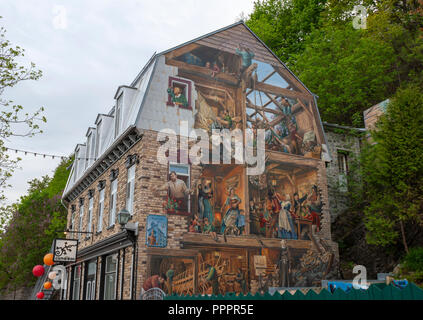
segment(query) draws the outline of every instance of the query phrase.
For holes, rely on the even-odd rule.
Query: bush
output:
[[[408,271],[417,272],[423,272],[423,247],[417,247],[416,248],[412,248],[409,252],[405,257],[403,261],[403,267],[407,269]]]

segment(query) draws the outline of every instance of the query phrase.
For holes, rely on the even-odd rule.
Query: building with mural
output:
[[[144,292],[158,285],[165,293],[198,294],[263,291],[270,287],[296,287],[319,286],[322,280],[337,276],[338,248],[331,238],[329,201],[326,170],[326,162],[331,160],[315,96],[264,44],[242,21],[153,56],[130,85],[122,85],[116,90],[114,107],[97,117],[92,128],[88,128],[85,142],[76,146],[75,161],[62,199],[68,210],[68,238],[79,239],[77,262],[67,264],[69,285],[64,297],[68,299],[139,299]],[[249,165],[233,159],[210,164],[196,163],[187,160],[190,149],[196,142],[189,134],[196,128],[209,133],[218,130],[264,132],[265,170],[258,175],[248,175]],[[179,136],[177,155],[165,164],[157,159],[158,152],[170,141],[161,140],[159,131],[174,130]],[[117,216],[124,211],[129,211],[131,228],[119,225]],[[219,143],[219,154],[225,153]],[[252,146],[260,143],[254,139]]]

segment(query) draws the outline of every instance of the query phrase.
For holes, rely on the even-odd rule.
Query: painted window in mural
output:
[[[318,145],[316,137],[312,102],[305,96],[294,91],[293,85],[289,84],[282,76],[285,70],[279,67],[254,60],[255,71],[251,74],[250,84],[250,88],[246,93],[247,117],[248,127],[254,129],[266,129],[266,145],[267,149],[297,155],[304,155],[309,157],[320,158],[321,154],[321,146]]]
[[[164,216],[151,215],[147,217],[146,234],[146,245],[149,247],[156,247],[163,248],[167,246],[167,218],[168,217]]]
[[[185,80],[173,77],[169,77],[168,92],[168,100],[167,105],[170,106],[175,106],[175,105],[179,107],[188,109],[192,109],[191,104],[191,90],[192,90],[190,82]]]
[[[168,214],[175,214],[186,215],[190,213],[190,195],[192,191],[189,189],[190,183],[190,166],[181,164],[169,164],[169,179],[165,186],[168,191],[167,202],[166,207]]]

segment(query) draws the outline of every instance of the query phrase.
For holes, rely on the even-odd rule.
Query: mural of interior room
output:
[[[317,184],[317,170],[311,167],[294,165],[285,163],[268,163],[266,169],[266,173],[260,176],[249,176],[249,202],[250,224],[250,233],[269,238],[274,238],[296,240],[311,240],[311,235],[313,231],[319,231],[321,223],[322,203],[320,199],[320,194]]]
[[[301,249],[284,246],[280,248],[258,248],[254,249],[228,248],[216,248],[194,247],[199,252],[195,258],[163,257],[153,256],[150,263],[150,273],[167,276],[164,287],[165,293],[182,295],[191,294],[201,294],[214,295],[230,293],[242,294],[262,292],[266,292],[270,287],[302,287],[316,285],[326,276],[330,269],[334,257],[330,254],[320,254],[314,250]]]

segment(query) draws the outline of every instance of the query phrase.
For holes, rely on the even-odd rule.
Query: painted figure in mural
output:
[[[154,246],[157,245],[156,240],[156,238],[154,230],[151,230],[151,231],[148,237],[148,243],[150,246]]]
[[[173,290],[172,285],[173,287],[173,278],[175,274],[175,269],[174,264],[171,264],[167,272],[166,273],[167,282],[168,290],[168,294],[172,294]]]
[[[218,65],[217,62],[214,62],[212,70],[212,77],[215,77],[217,73],[219,73],[221,70]]]
[[[241,293],[245,295],[247,291],[247,288],[245,276],[241,269],[242,268],[238,268],[238,269],[235,281],[239,284],[241,291]]]
[[[275,233],[277,232],[277,226],[279,219],[279,214],[282,209],[281,203],[282,201],[282,197],[277,193],[276,193],[274,189],[270,188],[268,191],[268,197],[266,201],[266,207],[268,211],[271,215],[270,225],[270,229],[268,235],[268,237],[275,237]]]
[[[189,232],[192,233],[201,233],[201,228],[197,215],[194,215],[194,216],[189,226]]]
[[[308,212],[307,208],[305,207],[305,203],[308,197],[308,194],[305,195],[301,198],[300,199],[298,192],[294,193],[294,198],[292,211],[295,216],[298,217],[303,217],[307,216]]]
[[[199,219],[202,220],[206,218],[208,219],[208,221],[212,224],[214,220],[214,217],[213,208],[211,204],[211,200],[213,196],[213,192],[212,190],[211,183],[207,183],[203,178],[201,181],[200,187],[198,189],[199,195],[198,193],[199,211]]]
[[[203,283],[208,283],[211,285],[212,289],[212,294],[214,295],[218,295],[219,293],[219,287],[218,276],[216,268],[210,265],[211,264],[206,264],[207,271],[208,269],[207,276],[203,279]]]
[[[216,230],[213,224],[209,222],[208,217],[204,218],[203,233],[206,234],[210,234],[213,239],[214,240],[218,242],[218,238],[217,235]]]
[[[281,197],[281,209],[279,213],[278,226],[279,228],[278,233],[278,237],[284,239],[297,239],[297,236],[294,225],[290,210],[291,208],[291,203],[289,194]]]
[[[191,53],[187,53],[183,55],[183,61],[187,63],[192,65],[203,66],[203,61],[197,56]]]
[[[235,194],[235,192],[234,188],[230,188],[229,191],[229,197],[228,195],[224,208],[229,207],[226,212],[224,216],[221,231],[224,235],[231,233],[234,234],[237,232],[237,228],[236,223],[238,217],[240,213],[239,204],[241,203],[241,199]]]
[[[255,55],[250,49],[246,47],[241,44],[240,43],[238,47],[236,50],[236,54],[240,56],[242,60],[242,63],[240,73],[242,74],[247,68],[251,66],[252,62],[252,58],[253,59]]]
[[[163,290],[163,287],[166,280],[166,276],[164,274],[162,275],[154,275],[148,278],[144,281],[142,289],[145,292],[151,289],[155,288],[159,288]]]
[[[186,97],[183,93],[181,88],[176,86],[173,88],[168,88],[167,92],[170,95],[172,99],[172,103],[173,103],[179,106],[188,107],[188,102]]]
[[[310,204],[309,205],[309,210],[310,214],[312,217],[313,225],[317,226],[316,227],[316,232],[320,232],[320,218],[322,211],[323,204],[320,200],[319,194],[318,192],[318,188],[315,184],[312,188],[312,192],[308,200]]]
[[[289,274],[290,266],[289,268],[290,259],[289,250],[287,247],[286,242],[285,240],[281,240],[281,248],[280,257],[278,262],[277,265],[279,272],[279,286],[282,287],[290,287]]]
[[[227,110],[225,109],[226,110],[222,110],[219,112],[219,116],[216,117],[216,119],[218,123],[213,129],[232,129],[233,125],[233,119]]]
[[[270,224],[271,220],[271,214],[267,209],[262,203],[259,204],[260,220],[260,234],[265,235],[270,234],[269,231]]]
[[[260,232],[260,215],[257,207],[253,199],[251,199],[249,203],[249,209],[251,220],[251,233],[255,234],[259,234]]]
[[[169,196],[167,208],[168,210],[172,210],[183,212],[188,212],[188,195],[194,192],[188,188],[183,180],[178,179],[176,172],[170,172],[170,180],[163,185],[156,188],[156,191],[161,190],[168,190],[168,194]]]
[[[289,138],[291,145],[291,153],[296,154],[301,154],[301,150],[300,148],[302,141],[302,137],[298,134],[297,129],[297,125],[291,121],[290,121],[288,125],[289,134]]]
[[[240,210],[240,213],[237,218],[236,222],[237,232],[238,230],[237,235],[242,235],[245,229],[245,212],[244,210]]]

